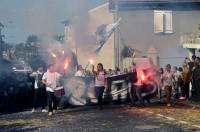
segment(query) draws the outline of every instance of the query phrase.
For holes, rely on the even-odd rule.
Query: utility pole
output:
[[[4,27],[4,26],[1,22],[0,25],[0,59],[4,58],[3,57],[3,43],[4,43],[3,39],[4,35],[2,35],[2,30]]]
[[[120,37],[121,39],[120,35],[120,31],[119,27],[117,27],[114,33],[114,50],[115,54],[114,52],[115,56],[115,66],[120,68],[120,69],[122,68],[121,55],[121,46]],[[118,2],[113,3],[115,4],[114,11],[114,22],[118,21],[119,19],[119,6]]]

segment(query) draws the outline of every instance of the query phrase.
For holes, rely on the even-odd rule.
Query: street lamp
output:
[[[3,54],[3,39],[4,35],[2,35],[2,32],[1,32],[4,27],[4,26],[0,21],[0,58],[2,58]]]

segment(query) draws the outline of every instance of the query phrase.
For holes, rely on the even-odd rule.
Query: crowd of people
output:
[[[171,106],[172,94],[175,99],[186,100],[191,98],[196,99],[200,99],[200,58],[195,56],[194,55],[190,61],[187,57],[182,66],[178,68],[177,67],[173,67],[169,64],[166,65],[165,69],[161,68],[158,72],[159,76],[159,82],[158,87],[160,94],[160,98],[165,94],[167,106]],[[59,81],[62,76],[61,74],[57,73],[55,69],[53,64],[48,66],[47,73],[40,67],[37,71],[32,73],[31,76],[35,78],[34,89],[35,87],[34,106],[32,112],[36,112],[35,111],[37,107],[37,101],[42,102],[42,112],[47,112],[45,108],[45,101],[47,97],[47,103],[49,115],[52,115],[57,109],[58,104],[54,93],[56,89],[59,85]],[[95,77],[95,91],[98,102],[100,109],[102,108],[103,100],[103,93],[107,90],[106,77],[112,75],[117,75],[124,74],[137,71],[135,62],[129,68],[125,68],[122,72],[119,68],[115,68],[115,70],[109,69],[106,71],[104,68],[102,63],[98,63],[96,70],[93,64],[92,66],[92,71],[86,71],[80,64],[77,68],[76,74],[74,75],[78,77],[93,76]],[[191,95],[190,92],[190,86],[191,88]]]
[[[192,99],[196,99],[196,100],[200,99],[200,58],[193,55],[191,60],[187,58],[185,58],[185,60],[182,66],[183,67],[176,67],[176,66],[172,68],[170,64],[167,64],[167,65],[164,71],[163,68],[160,68],[161,85],[160,84],[161,89],[160,91],[160,95],[162,95],[162,89],[163,91],[164,89],[167,100],[167,105],[170,106],[171,104],[170,102],[173,94],[174,99],[187,100]]]

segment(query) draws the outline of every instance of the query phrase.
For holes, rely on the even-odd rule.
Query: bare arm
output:
[[[93,74],[95,74],[96,77],[97,73],[94,69],[94,65],[92,65],[92,70]]]
[[[34,72],[30,74],[30,77],[36,77],[37,73],[35,72]]]

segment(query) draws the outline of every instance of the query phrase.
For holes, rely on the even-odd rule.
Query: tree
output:
[[[5,37],[4,34],[3,36],[1,32],[4,27],[4,26],[0,21],[0,58],[2,58],[3,54],[3,43],[4,45],[3,37]]]
[[[40,39],[37,37],[39,36],[33,35],[29,35],[27,39],[25,44],[25,48],[26,56],[27,60],[33,56],[38,56],[38,50],[40,46],[39,47]]]
[[[40,40],[39,39],[36,35],[29,35],[26,41],[26,45],[27,44],[31,45],[38,44]]]

